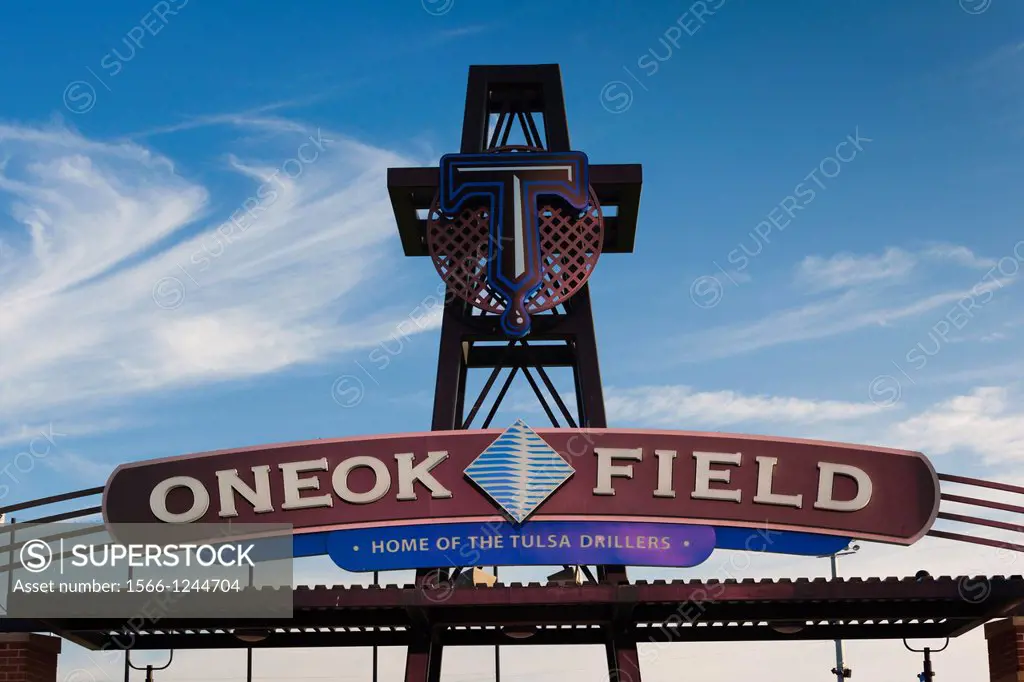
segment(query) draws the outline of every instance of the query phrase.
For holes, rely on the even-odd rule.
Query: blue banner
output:
[[[337,565],[349,571],[372,571],[449,566],[506,565],[617,564],[639,566],[662,566],[685,567],[700,564],[709,557],[715,546],[715,529],[711,527],[673,524],[610,522],[551,522],[537,521],[519,527],[503,522],[397,526],[331,532],[326,541],[327,552]]]
[[[851,542],[850,538],[791,531],[780,531],[750,528],[726,527],[717,527],[716,532],[716,548],[745,551],[762,552],[807,556],[825,556],[833,554],[846,548]]]
[[[741,528],[634,522],[547,522],[537,521],[518,527],[506,522],[439,524],[383,527],[333,531],[294,536],[294,557],[329,555],[340,568],[355,572],[441,567],[492,565],[588,565],[611,564],[666,567],[690,567],[706,561],[714,549],[722,549],[810,556],[826,556],[845,549],[850,539],[808,533]]]

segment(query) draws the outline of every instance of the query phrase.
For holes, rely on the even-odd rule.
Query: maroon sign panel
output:
[[[939,486],[932,464],[918,452],[823,442],[704,433],[606,429],[538,429],[535,434],[565,461],[553,471],[531,447],[504,450],[506,458],[490,469],[509,474],[509,479],[489,488],[465,470],[503,434],[497,430],[438,432],[302,442],[199,454],[120,465],[109,478],[103,499],[104,520],[113,523],[255,522],[292,524],[298,533],[347,528],[508,519],[523,522],[502,499],[530,499],[529,520],[634,521],[753,527],[811,532],[907,545],[926,534],[938,512]],[[554,479],[552,490],[535,494],[534,480]],[[470,473],[489,468],[489,462],[479,462]]]

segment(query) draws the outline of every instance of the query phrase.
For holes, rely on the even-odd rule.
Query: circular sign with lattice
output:
[[[601,253],[604,231],[601,209],[594,191],[588,184],[585,190],[585,205],[578,208],[554,193],[538,192],[534,206],[524,205],[523,213],[533,209],[537,220],[516,218],[514,225],[504,226],[500,234],[495,231],[490,210],[497,204],[486,196],[463,202],[457,211],[447,214],[442,210],[444,186],[434,201],[427,217],[426,245],[436,269],[453,293],[477,308],[492,314],[504,314],[510,305],[510,295],[501,291],[510,277],[495,283],[497,262],[502,256],[499,244],[507,244],[506,270],[527,278],[531,269],[526,257],[535,255],[535,283],[524,298],[521,318],[548,310],[564,303],[586,283]],[[453,155],[466,176],[471,159],[484,159],[468,170],[486,170],[493,186],[501,186],[495,178],[504,179],[496,173],[525,168],[535,176],[522,172],[525,177],[536,177],[535,168],[553,174],[564,168],[559,159],[546,161],[546,153],[517,149],[514,153],[507,148],[496,150],[493,155]],[[506,193],[511,197],[528,197],[529,180],[508,182],[515,191]],[[524,247],[512,255],[517,239],[528,245],[533,238],[531,251]],[[585,166],[577,176],[588,177]],[[574,177],[570,169],[567,177]]]

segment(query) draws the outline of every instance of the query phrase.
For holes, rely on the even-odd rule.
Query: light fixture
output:
[[[267,639],[270,633],[266,630],[251,629],[247,630],[236,630],[233,631],[234,637],[240,641],[246,643],[258,643]]]
[[[579,566],[566,566],[561,570],[547,577],[547,581],[548,585],[556,585],[563,586],[580,585],[583,581],[582,573]]]
[[[796,634],[805,629],[805,623],[798,621],[780,621],[778,622],[770,622],[769,627],[779,634],[788,635]]]
[[[505,635],[510,638],[519,640],[528,639],[534,636],[536,632],[536,628],[532,626],[505,626],[502,630]]]
[[[470,570],[464,571],[459,574],[455,581],[456,587],[474,587],[479,586],[490,587],[494,586],[497,581],[497,577],[490,573],[479,568],[474,567]]]
[[[932,578],[929,572],[925,570],[920,570],[915,574],[914,578],[916,582],[924,582],[922,581]]]

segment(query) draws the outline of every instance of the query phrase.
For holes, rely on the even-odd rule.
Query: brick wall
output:
[[[42,635],[17,633],[19,634],[0,634],[0,682],[56,682],[58,657],[61,650],[61,638]]]
[[[988,647],[989,667],[989,682],[1024,682],[1024,618],[1015,617],[988,623],[985,627],[985,635]]]

